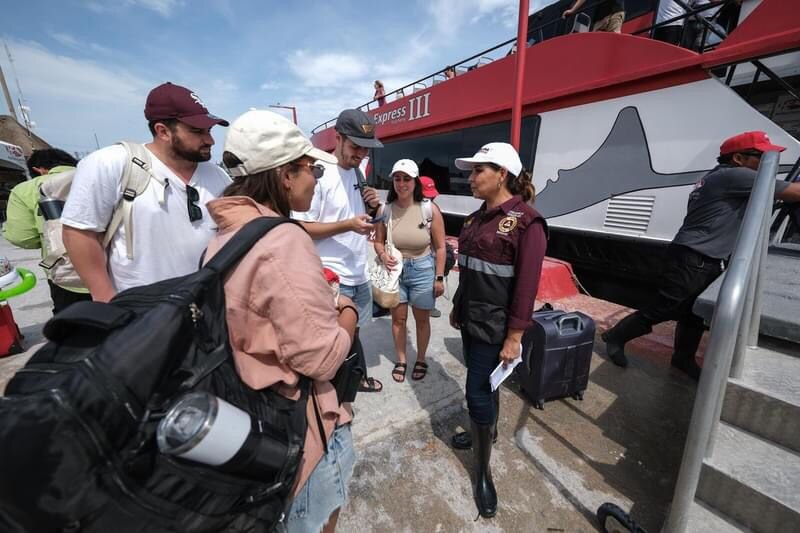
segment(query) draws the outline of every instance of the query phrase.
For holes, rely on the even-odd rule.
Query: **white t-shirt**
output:
[[[306,212],[291,212],[292,218],[302,221],[327,223],[341,221],[366,213],[360,191],[356,188],[357,180],[355,169],[346,170],[336,165],[319,162],[325,166],[324,175],[317,181],[310,209]],[[331,237],[314,241],[323,264],[338,274],[342,284],[354,286],[366,283],[367,237],[354,232],[345,232]]]
[[[657,24],[671,19],[675,17],[681,16],[686,14],[686,10],[682,7],[672,0],[660,0],[655,23]],[[666,26],[683,25],[685,20],[681,19],[682,20],[674,21]],[[691,1],[684,2],[689,5]]]
[[[189,184],[199,192],[199,205],[204,218],[190,223],[187,203],[186,184],[153,154],[152,167],[154,173],[169,183],[165,191],[156,180],[151,179],[145,191],[134,200],[132,214],[134,259],[128,260],[124,227],[120,226],[110,243],[108,253],[108,270],[114,286],[118,291],[188,274],[197,270],[201,255],[216,231],[216,226],[205,206],[207,202],[219,196],[231,180],[221,168],[210,162],[199,162]],[[79,163],[61,219],[63,225],[79,229],[103,232],[110,222],[114,208],[122,197],[121,180],[128,153],[122,145],[112,145],[93,152]],[[163,191],[164,203],[160,202]]]

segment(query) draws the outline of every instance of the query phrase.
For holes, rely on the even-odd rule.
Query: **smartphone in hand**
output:
[[[381,222],[385,219],[385,214],[381,214],[380,216],[377,216],[373,218],[368,221],[371,224],[375,224]]]

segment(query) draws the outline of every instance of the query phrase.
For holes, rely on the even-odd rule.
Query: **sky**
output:
[[[278,103],[297,107],[299,126],[306,132],[349,107],[356,107],[372,99],[374,79],[383,80],[387,93],[515,36],[519,2],[512,0],[303,1],[247,0],[26,0],[4,10],[0,35],[14,61],[0,47],[0,63],[15,103],[21,98],[29,110],[35,133],[54,146],[83,154],[102,146],[121,140],[147,141],[150,137],[142,111],[148,91],[166,80],[188,87],[198,94],[212,113],[230,120],[251,108],[263,108]],[[215,127],[215,159],[219,159],[226,129]],[[531,13],[554,0],[530,0]],[[0,97],[0,115],[9,113],[4,99]],[[291,110],[277,110],[291,119]]]

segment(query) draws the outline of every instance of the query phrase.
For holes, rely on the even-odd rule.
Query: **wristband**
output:
[[[351,309],[354,313],[356,317],[356,322],[358,322],[359,318],[360,318],[358,310],[352,305],[348,304],[339,308],[338,313],[341,314],[346,309]]]

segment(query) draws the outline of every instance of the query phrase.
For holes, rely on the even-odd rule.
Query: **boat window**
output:
[[[381,189],[386,189],[391,186],[390,173],[392,166],[398,159],[407,158],[413,159],[419,166],[420,174],[433,178],[440,193],[445,194],[471,195],[468,183],[469,172],[458,170],[453,163],[457,157],[471,156],[488,142],[508,142],[510,138],[510,123],[505,121],[450,132],[394,142],[384,142],[384,148],[373,151],[371,169],[368,179],[371,185]],[[533,165],[540,120],[537,115],[523,118],[521,133],[520,154],[524,167],[530,170]]]

